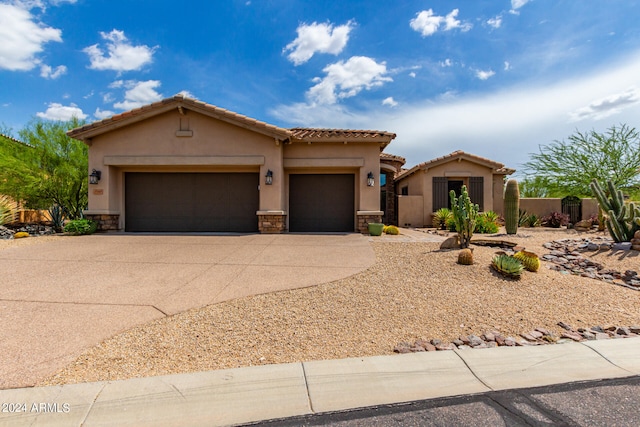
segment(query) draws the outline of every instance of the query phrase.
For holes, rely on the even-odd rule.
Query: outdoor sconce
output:
[[[273,172],[270,170],[268,170],[265,176],[265,184],[268,185],[272,185],[273,179]]]
[[[372,187],[373,187],[375,182],[374,180],[374,176],[372,172],[369,172],[367,176],[367,186]]]
[[[96,185],[100,181],[101,177],[101,171],[95,169],[94,168],[89,176],[89,184]]]

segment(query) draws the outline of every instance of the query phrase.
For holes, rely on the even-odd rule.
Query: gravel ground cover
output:
[[[588,278],[563,274],[550,270],[545,261],[538,273],[525,272],[521,281],[505,280],[488,266],[497,248],[474,247],[474,266],[463,266],[456,263],[458,251],[439,251],[439,243],[395,241],[389,235],[372,243],[378,261],[370,269],[345,279],[313,287],[248,297],[188,311],[123,332],[86,351],[68,366],[38,385],[46,385],[131,378],[266,364],[390,354],[398,342],[437,338],[451,341],[462,335],[479,334],[496,329],[506,336],[527,332],[537,327],[549,329],[559,335],[563,330],[556,324],[562,320],[575,328],[602,325],[640,325],[640,292]],[[515,242],[540,255],[546,253],[542,243],[565,238],[578,238],[604,234],[542,229],[521,229],[517,235],[488,237]],[[640,271],[640,252],[606,252],[585,255],[613,269]]]

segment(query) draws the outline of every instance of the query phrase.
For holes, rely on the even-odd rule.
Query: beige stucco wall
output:
[[[561,212],[562,208],[561,198],[520,198],[520,209],[525,211],[529,214],[534,214],[540,217],[546,216],[553,212]],[[582,219],[589,219],[592,215],[597,216],[598,214],[598,204],[596,199],[592,198],[584,198],[582,201]]]
[[[425,226],[424,219],[423,200],[423,196],[414,195],[410,196],[404,196],[400,195],[398,198],[398,225],[402,227],[415,227],[419,228]]]

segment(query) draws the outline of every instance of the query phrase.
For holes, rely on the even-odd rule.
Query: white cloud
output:
[[[63,65],[56,67],[55,69],[50,66],[46,65],[41,65],[41,71],[40,76],[49,79],[55,79],[67,73],[67,67]]]
[[[115,29],[108,33],[100,32],[101,37],[106,41],[107,54],[96,44],[82,50],[89,55],[91,63],[89,68],[99,70],[112,70],[121,72],[126,71],[138,70],[147,64],[151,63],[153,54],[157,47],[151,48],[145,45],[134,46],[128,40],[123,31]]]
[[[501,27],[502,21],[502,17],[499,15],[486,21],[487,24],[492,27],[496,29]]]
[[[158,101],[162,99],[162,95],[158,93],[155,89],[161,85],[161,82],[157,80],[141,81],[131,81],[123,82],[123,86],[127,88],[124,101],[116,103],[113,106],[118,109],[125,110],[129,110],[141,107],[148,104]]]
[[[414,72],[410,72],[409,75],[410,77],[414,78],[416,77],[416,73]]]
[[[529,0],[511,0],[511,7],[510,13],[515,15],[519,15],[519,11],[518,10],[529,2]]]
[[[193,99],[197,99],[198,98],[189,91],[187,90],[183,90],[177,93],[179,94],[176,95],[181,95],[187,98]]]
[[[42,62],[37,56],[44,50],[44,44],[51,42],[62,42],[62,31],[45,25],[36,21],[29,11],[18,3],[16,5],[1,3],[0,8],[0,68],[12,71],[27,71],[32,69]]]
[[[322,70],[327,74],[323,79],[318,78],[314,79],[317,84],[308,90],[307,96],[312,103],[331,104],[336,103],[338,99],[347,98],[357,95],[361,90],[381,86],[386,82],[392,81],[391,77],[386,77],[387,71],[385,62],[377,63],[369,57],[355,56],[345,62],[341,61],[327,66]]]
[[[504,68],[502,68],[506,71],[508,71],[512,69],[510,62],[506,61],[504,61]]]
[[[640,103],[640,90],[636,87],[631,87],[623,92],[617,93],[592,101],[587,105],[576,110],[570,114],[572,121],[580,121],[590,119],[600,120],[607,117],[620,113],[624,109]]]
[[[287,58],[297,66],[306,62],[316,53],[327,53],[336,55],[342,52],[348,41],[350,32],[354,25],[353,21],[350,21],[345,24],[334,28],[332,24],[328,23],[323,23],[301,24],[296,30],[298,35],[296,39],[285,47],[284,52],[291,51]]]
[[[481,80],[486,80],[495,75],[495,72],[491,70],[483,71],[485,70],[476,70],[476,77]]]
[[[451,59],[447,58],[446,60],[442,61],[439,62],[439,65],[444,68],[445,67],[451,67],[453,65],[453,61],[452,63]]]
[[[68,106],[64,106],[58,103],[49,103],[46,111],[36,113],[37,117],[49,120],[62,121],[66,121],[70,120],[74,117],[78,119],[85,119],[87,116],[78,106],[72,103]]]
[[[386,105],[391,107],[395,107],[399,104],[392,98],[394,97],[387,97],[382,101],[382,105]]]
[[[460,9],[455,9],[445,16],[441,16],[435,15],[432,9],[428,9],[417,13],[416,17],[410,21],[411,28],[421,33],[423,37],[431,36],[439,30],[440,26],[444,24],[444,31],[448,31],[459,27],[463,32],[469,31],[473,25],[467,22],[463,23],[456,19]]]
[[[97,120],[102,120],[112,116],[115,114],[113,111],[106,110],[102,110],[99,108],[97,108],[93,115]]]

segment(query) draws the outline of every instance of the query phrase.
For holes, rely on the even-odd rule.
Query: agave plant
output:
[[[58,204],[53,204],[48,210],[53,226],[56,232],[60,232],[63,230],[65,217],[64,209]]]
[[[499,273],[506,277],[512,278],[517,280],[520,279],[524,268],[523,264],[517,259],[511,256],[502,254],[493,257],[491,266]]]
[[[439,208],[433,215],[433,225],[441,230],[445,230],[447,227],[447,222],[452,216],[451,211],[447,208]]]

